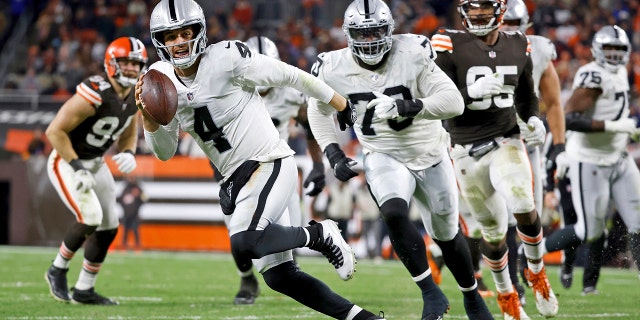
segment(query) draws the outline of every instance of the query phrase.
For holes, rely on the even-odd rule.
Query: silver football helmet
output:
[[[254,36],[249,38],[246,42],[247,45],[251,51],[266,55],[272,58],[280,60],[279,52],[277,47],[275,43],[267,37],[261,36]],[[256,88],[260,94],[264,94],[271,88],[269,87],[257,86]]]
[[[502,30],[515,31],[520,30],[523,34],[530,27],[528,10],[523,0],[508,0],[506,10],[503,16],[503,24],[501,28]],[[513,21],[515,23],[509,23]]]
[[[370,65],[374,65],[380,62],[388,51],[390,51],[392,44],[392,40],[391,36],[394,28],[394,21],[389,8],[382,0],[355,0],[346,9],[344,16],[343,30],[347,38],[348,45],[354,55],[359,58],[365,63]]]
[[[267,37],[261,36],[254,36],[249,38],[246,42],[247,45],[252,51],[260,53],[276,59],[280,60],[279,52],[277,47],[275,43]]]
[[[501,26],[503,16],[506,9],[506,0],[461,0],[458,6],[458,10],[461,16],[463,25],[469,32],[474,34],[477,36],[484,36]],[[469,11],[474,10],[481,10],[483,9],[487,10],[487,14],[469,14]]]
[[[206,28],[205,17],[202,8],[193,0],[182,0],[178,1],[170,0],[161,0],[155,7],[151,15],[150,22],[150,30],[152,42],[156,48],[159,56],[161,60],[169,62],[177,68],[184,69],[189,67],[194,64],[198,56],[203,53],[206,47]],[[187,26],[193,26],[195,37],[188,42],[190,52],[187,57],[179,58],[174,58],[169,49],[164,43],[163,32],[182,28]]]
[[[609,25],[601,28],[594,36],[592,43],[592,47],[591,51],[594,58],[597,63],[609,71],[616,72],[618,68],[626,65],[629,61],[631,50],[631,44],[625,31],[616,25]]]

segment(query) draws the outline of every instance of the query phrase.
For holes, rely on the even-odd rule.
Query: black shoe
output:
[[[94,287],[87,290],[80,290],[74,288],[72,295],[72,302],[78,304],[103,305],[116,305],[120,304],[116,301],[103,296],[94,291]]]
[[[432,288],[425,292],[425,291],[422,292],[423,304],[422,320],[438,320],[443,319],[445,313],[447,313],[450,308],[448,300],[444,294],[438,286],[434,284]]]
[[[64,269],[58,268],[52,265],[47,271],[44,276],[45,280],[47,281],[51,294],[56,300],[67,303],[71,300],[69,293],[67,282],[67,275],[68,269]]]
[[[520,283],[515,283],[514,286],[518,295],[518,297],[523,308],[524,307],[526,306],[526,301],[525,290],[524,286]]]
[[[253,304],[258,296],[260,292],[257,279],[252,273],[250,276],[241,278],[241,283],[240,288],[234,299],[234,304],[238,305],[242,305]]]
[[[469,319],[480,320],[495,320],[488,308],[480,294],[476,290],[469,294],[465,293],[463,300],[466,313]]]
[[[572,285],[573,275],[572,268],[563,263],[561,266],[560,271],[560,281],[563,287],[567,289],[569,289]]]

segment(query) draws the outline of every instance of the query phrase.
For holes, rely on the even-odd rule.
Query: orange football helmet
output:
[[[125,87],[129,87],[133,86],[137,83],[139,75],[142,73],[148,60],[148,57],[146,49],[144,45],[139,39],[132,37],[120,37],[111,42],[105,51],[104,68],[108,76],[113,78],[121,85]],[[118,63],[120,60],[125,60],[138,62],[140,65],[140,71],[135,78],[127,77],[124,75]]]

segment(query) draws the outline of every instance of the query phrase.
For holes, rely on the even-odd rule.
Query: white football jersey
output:
[[[312,76],[278,60],[252,53],[244,43],[237,41],[223,41],[209,46],[202,55],[198,71],[192,83],[188,86],[176,77],[173,67],[170,63],[159,61],[149,67],[161,71],[173,81],[178,93],[178,108],[175,118],[167,125],[158,130],[167,130],[169,138],[164,132],[145,133],[145,138],[153,151],[160,159],[167,159],[174,154],[177,143],[179,128],[190,134],[226,179],[244,162],[250,160],[265,162],[291,155],[295,152],[280,137],[262,100],[256,90],[256,86],[278,87],[291,86],[310,96],[314,96],[324,102],[329,102],[335,91]]]
[[[379,92],[396,99],[414,99],[430,97],[439,91],[442,85],[455,86],[448,77],[434,62],[435,54],[428,39],[424,36],[409,34],[393,35],[393,44],[386,63],[376,70],[368,70],[358,65],[351,50],[347,48],[320,54],[311,72],[332,87],[339,93],[349,99],[356,109],[357,119],[354,129],[365,154],[372,151],[390,155],[413,170],[421,170],[434,164],[443,159],[444,145],[450,143],[448,134],[443,128],[441,120],[431,120],[420,118],[402,118],[385,120],[374,117],[374,109],[367,109],[368,102],[376,98],[373,91]],[[332,141],[311,123],[317,141],[323,149]],[[333,109],[320,103],[318,107],[320,113],[326,114]],[[309,111],[311,121],[315,101],[310,100]]]
[[[591,62],[578,69],[574,78],[573,89],[582,88],[602,89],[602,93],[597,99],[594,107],[584,112],[586,116],[598,121],[615,120],[629,117],[629,89],[627,69],[621,66],[616,73],[611,72],[602,67],[595,62]],[[618,161],[626,148],[629,137],[627,133],[599,132],[573,132],[567,139],[566,148],[567,154],[576,160],[599,165],[611,165]]]
[[[269,89],[267,93],[262,98],[265,104],[273,122],[277,129],[281,138],[288,142],[289,134],[289,130],[288,128],[290,119],[296,117],[298,114],[300,107],[306,104],[306,98],[304,94],[290,87],[283,87],[281,88],[275,87]]]
[[[539,86],[541,77],[549,62],[556,59],[557,57],[555,46],[550,40],[544,37],[535,35],[526,35],[531,44],[531,55],[533,67],[532,75],[534,82],[534,89],[537,96],[540,97],[540,93]]]

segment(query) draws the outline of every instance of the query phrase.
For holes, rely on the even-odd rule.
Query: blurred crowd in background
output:
[[[109,42],[120,36],[136,36],[147,45],[152,63],[157,58],[150,40],[149,17],[156,0],[53,0],[47,1],[25,0],[11,0],[0,3],[0,35],[6,41],[15,30],[21,16],[31,16],[28,30],[16,47],[2,49],[15,51],[0,82],[1,88],[30,90],[64,99],[75,91],[75,85],[86,76],[102,71],[104,49]],[[208,18],[207,36],[210,44],[225,39],[245,40],[252,35],[262,34],[274,40],[278,46],[282,60],[308,71],[318,53],[345,47],[346,41],[341,26],[344,9],[350,1],[303,0],[297,1],[275,0],[217,0],[200,2]],[[628,33],[635,48],[640,47],[640,16],[638,12],[640,0],[541,0],[537,1],[525,1],[529,9],[531,26],[527,32],[548,37],[555,43],[559,57],[555,62],[565,94],[570,88],[574,74],[579,66],[589,61],[592,35],[604,24],[618,24]],[[395,34],[408,32],[430,36],[440,28],[461,28],[454,0],[388,0],[395,17]],[[629,65],[634,99],[640,91],[640,52],[634,52]],[[0,47],[8,42],[2,41]]]

